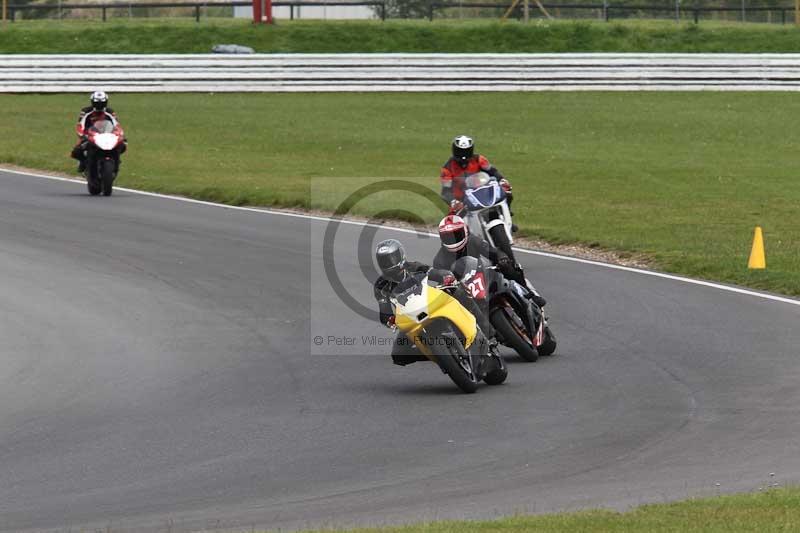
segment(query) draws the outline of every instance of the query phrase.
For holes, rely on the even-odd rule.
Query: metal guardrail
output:
[[[12,55],[0,56],[0,92],[88,92],[99,89],[117,92],[309,92],[360,91],[526,91],[617,90],[763,90],[800,91],[800,54],[379,54],[275,54],[271,55],[146,55],[66,55],[62,56]]]

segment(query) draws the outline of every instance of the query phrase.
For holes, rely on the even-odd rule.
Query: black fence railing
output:
[[[96,10],[101,12],[102,21],[107,21],[109,10],[126,10],[130,12],[134,9],[188,8],[193,10],[195,20],[199,22],[201,18],[201,10],[211,8],[246,7],[252,6],[252,1],[211,1],[203,2],[176,2],[172,3],[152,2],[129,2],[71,4],[67,3],[57,4],[8,4],[8,17],[13,23],[18,12],[32,11],[47,12],[66,12],[70,10]],[[295,9],[308,6],[317,7],[358,6],[371,7],[375,8],[376,15],[384,21],[386,17],[386,7],[385,2],[378,0],[362,0],[356,1],[338,0],[319,2],[300,0],[276,0],[272,2],[272,7],[290,7],[290,18],[294,19]]]
[[[542,4],[547,11],[556,13],[558,18],[596,18],[608,21],[614,18],[628,17],[632,14],[654,14],[660,18],[668,17],[699,22],[703,18],[716,13],[735,13],[738,20],[747,21],[753,13],[766,14],[766,22],[778,22],[784,24],[793,19],[794,6],[775,6],[707,7],[651,5],[614,5],[609,3],[587,4],[565,4]],[[252,1],[244,0],[225,1],[213,0],[204,2],[141,2],[34,4],[8,4],[8,15],[11,22],[15,21],[18,12],[59,12],[58,16],[71,10],[99,11],[102,21],[106,21],[110,12],[127,11],[131,17],[133,9],[189,8],[193,13],[195,20],[199,22],[203,9],[218,8],[247,7],[252,5]],[[336,0],[323,2],[302,0],[276,0],[271,4],[275,7],[289,7],[290,19],[294,19],[296,10],[299,15],[299,8],[308,6],[315,7],[359,6],[372,7],[378,19],[387,19],[387,6],[383,0]],[[438,2],[432,1],[427,4],[427,18],[432,21],[437,15],[441,16],[448,10],[458,10],[462,13],[480,10],[508,11],[512,5],[486,2]],[[515,18],[523,18],[523,5],[520,1],[510,15]],[[530,7],[530,16],[535,17],[541,15],[533,3]]]
[[[795,6],[781,6],[707,7],[652,5],[614,5],[609,3],[591,4],[572,4],[541,4],[549,12],[556,12],[563,16],[563,11],[583,13],[592,12],[592,18],[598,18],[608,21],[615,17],[621,18],[634,13],[662,15],[666,15],[670,18],[686,19],[698,23],[704,16],[716,13],[736,13],[741,20],[746,21],[750,13],[764,13],[768,15],[768,21],[786,24],[792,17]],[[430,2],[428,6],[427,18],[433,21],[437,13],[441,13],[445,10],[483,10],[492,9],[505,12],[511,8],[511,4],[503,4],[484,2]],[[524,6],[520,1],[509,16],[522,19]],[[530,16],[536,16],[539,12],[535,3],[530,3]],[[774,20],[770,15],[774,13],[780,14]]]

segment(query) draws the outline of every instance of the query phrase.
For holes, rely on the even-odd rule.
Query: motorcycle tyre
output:
[[[466,393],[470,394],[476,392],[478,387],[478,380],[473,367],[472,376],[467,374],[458,361],[459,357],[467,353],[458,337],[449,337],[454,342],[445,342],[444,346],[438,345],[435,354],[439,365],[443,372],[445,372],[459,389]]]
[[[495,246],[497,248],[504,252],[512,261],[516,263],[515,256],[507,234],[503,225],[498,225],[488,230],[491,236]]]
[[[537,349],[524,339],[519,336],[502,308],[499,308],[492,311],[490,317],[491,322],[494,327],[500,334],[505,344],[512,348],[525,360],[529,362],[536,362],[539,356]]]
[[[100,163],[99,174],[99,179],[102,189],[103,196],[111,196],[113,191],[113,184],[116,165],[114,161],[107,158]]]
[[[90,195],[95,196],[99,195],[102,191],[102,186],[95,181],[89,179],[87,182],[87,188]]]
[[[550,329],[549,326],[545,326],[544,331],[544,340],[541,346],[538,347],[538,352],[540,356],[549,356],[554,354],[556,350],[557,346],[557,340],[555,336]]]

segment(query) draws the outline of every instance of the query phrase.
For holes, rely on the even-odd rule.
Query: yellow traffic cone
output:
[[[748,263],[748,269],[765,269],[766,265],[764,245],[762,230],[761,226],[756,226],[750,257]]]

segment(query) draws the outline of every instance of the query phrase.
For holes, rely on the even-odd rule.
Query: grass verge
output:
[[[333,210],[343,198],[344,191],[368,177],[408,178],[436,187],[439,167],[448,155],[450,138],[462,132],[475,136],[478,147],[515,183],[515,216],[523,234],[557,243],[576,243],[651,256],[660,269],[692,276],[725,281],[800,296],[800,182],[797,178],[800,101],[790,93],[475,93],[467,94],[230,94],[111,95],[131,141],[118,184],[240,205],[276,205]],[[35,168],[74,173],[68,152],[75,139],[71,128],[85,97],[72,95],[0,95],[0,161]],[[755,225],[765,228],[768,270],[751,272],[745,267]],[[357,213],[366,214],[397,208],[422,209],[419,198],[387,196],[357,205]],[[425,217],[430,223],[435,214],[426,211]]]
[[[339,533],[546,533],[708,533],[786,533],[800,531],[800,488],[772,489],[759,493],[690,500],[676,503],[643,506],[625,513],[606,511],[595,511],[532,516],[521,516],[490,521],[472,522],[439,522],[412,526],[345,530]]]
[[[705,21],[698,24],[663,21],[538,21],[527,25],[516,21],[504,23],[497,20],[447,20],[431,22],[416,20],[364,21],[281,21],[273,27],[254,26],[247,19],[205,19],[200,23],[179,19],[112,19],[104,24],[93,20],[36,20],[15,22],[0,30],[0,54],[81,53],[210,53],[213,44],[235,43],[252,47],[258,52],[318,53],[335,52],[753,52],[800,52],[800,30],[790,25],[715,22]]]

